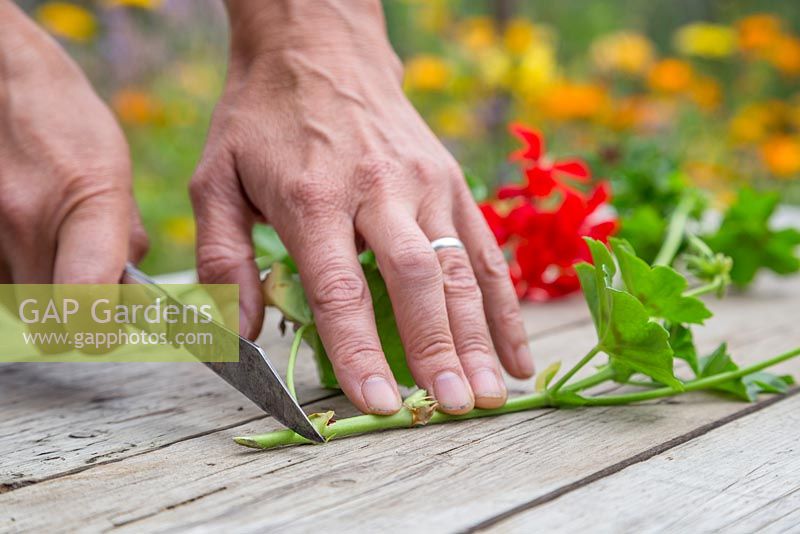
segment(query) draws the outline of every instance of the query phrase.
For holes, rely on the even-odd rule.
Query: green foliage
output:
[[[700,369],[697,352],[694,342],[692,333],[689,327],[678,323],[665,326],[669,333],[669,341],[674,353],[674,356],[687,362],[695,375],[699,375]]]
[[[652,206],[646,204],[633,208],[620,222],[619,237],[629,241],[639,253],[640,257],[650,260],[655,258],[662,245],[663,239],[667,229],[667,219]]]
[[[658,265],[651,268],[644,260],[640,259],[627,241],[611,238],[611,245],[620,267],[620,271],[627,290],[643,304],[650,316],[665,319],[671,322],[700,324],[713,315],[698,298],[682,296],[688,285],[685,278],[671,267]]]
[[[786,393],[790,386],[794,384],[794,379],[790,376],[780,376],[762,371],[713,386],[710,389],[730,394],[742,400],[750,402],[755,401],[760,393]],[[727,346],[723,342],[713,353],[700,359],[700,371],[697,378],[704,378],[727,372],[739,370],[739,366],[735,364],[727,351]]]
[[[759,193],[747,187],[740,191],[736,200],[730,207],[725,214],[719,230],[715,234],[705,237],[711,248],[732,258],[734,264],[729,275],[735,284],[742,287],[751,283],[759,269],[765,268],[782,275],[794,273],[800,270],[800,262],[794,250],[800,245],[800,231],[793,229],[774,230],[770,228],[770,220],[780,200],[779,194],[772,192]]]
[[[587,239],[595,265],[583,263],[576,266],[586,300],[591,312],[598,335],[598,348],[619,364],[649,376],[659,382],[681,390],[681,383],[674,377],[672,360],[673,352],[670,346],[668,333],[662,326],[650,320],[650,314],[642,303],[632,293],[613,288],[613,280],[616,270],[613,259],[607,248],[598,241]]]

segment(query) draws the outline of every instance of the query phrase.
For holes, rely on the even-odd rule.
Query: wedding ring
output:
[[[455,237],[442,237],[431,241],[432,248],[436,251],[447,248],[451,248],[466,249],[462,241]]]

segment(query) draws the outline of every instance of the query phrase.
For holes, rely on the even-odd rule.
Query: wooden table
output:
[[[766,396],[758,403],[748,404],[699,393],[668,401],[624,407],[540,411],[352,438],[323,445],[254,452],[234,445],[232,436],[271,430],[279,426],[199,364],[0,364],[0,531],[154,531],[197,530],[321,532],[467,531],[672,532],[776,532],[800,530],[800,395]],[[698,336],[705,351],[725,340],[742,363],[770,356],[800,345],[800,279],[765,278],[749,293],[710,303],[718,314]],[[594,333],[581,299],[527,306],[524,311],[540,369],[555,359],[573,360],[591,346]],[[306,354],[298,371],[300,396],[308,412],[335,409],[341,417],[354,412],[342,395],[315,387],[315,371]],[[278,366],[283,364],[290,340],[278,338],[274,315],[262,340]],[[778,371],[800,373],[800,360],[778,367]],[[511,382],[516,393],[533,388],[532,383]]]

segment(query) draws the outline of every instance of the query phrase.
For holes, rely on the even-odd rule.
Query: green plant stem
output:
[[[682,294],[687,297],[695,297],[710,293],[717,292],[724,284],[724,280],[720,277],[716,277],[713,281],[707,284],[688,290]]]
[[[684,239],[686,228],[690,215],[696,204],[697,200],[693,195],[688,195],[683,197],[670,218],[667,235],[652,265],[670,265],[677,254]]]
[[[596,397],[585,397],[583,401],[586,406],[622,405],[676,395],[685,392],[706,389],[762,370],[800,355],[800,347],[742,369],[684,383],[683,392],[665,387],[642,392],[617,395],[604,395]],[[339,420],[326,425],[320,425],[318,429],[326,439],[341,438],[358,434],[396,428],[408,428],[416,425],[412,411],[404,406],[398,413],[388,416],[364,415]],[[499,408],[488,410],[476,409],[461,415],[451,415],[436,411],[426,424],[438,424],[447,422],[499,415],[548,407],[573,406],[574,402],[566,402],[550,396],[547,391],[509,399],[505,405]],[[281,446],[313,443],[290,430],[282,430],[261,435],[234,438],[237,443],[247,447],[265,449]],[[576,392],[603,382],[613,377],[613,371],[607,366],[596,374],[564,387],[564,391]]]
[[[602,383],[614,379],[615,373],[610,365],[605,365],[596,373],[587,377],[576,381],[563,387],[563,391],[575,392],[588,389]]]
[[[398,428],[407,428],[415,426],[412,412],[405,406],[397,413],[389,416],[369,415],[364,415],[338,420],[326,425],[317,428],[326,440],[382,430]],[[546,393],[535,393],[510,399],[504,406],[494,409],[475,409],[467,413],[459,415],[446,414],[437,410],[426,424],[439,424],[447,422],[471,419],[517,412],[546,407],[551,404]],[[238,444],[249,447],[265,449],[279,446],[297,444],[308,444],[312,442],[290,430],[282,430],[261,435],[233,438]]]
[[[741,378],[800,355],[800,347],[741,369],[718,374],[684,383],[682,392],[668,387],[664,387],[647,391],[616,395],[609,395],[586,398],[586,406],[618,405],[639,402],[677,395],[682,393],[710,388],[729,381]]]
[[[554,396],[559,389],[565,385],[570,378],[578,371],[592,360],[597,355],[600,350],[598,346],[596,345],[580,360],[566,373],[550,388],[546,391],[550,396]]]
[[[292,396],[297,400],[294,378],[294,371],[300,346],[304,332],[309,325],[303,325],[295,332],[293,341],[290,350],[286,375],[286,382],[287,388]]]

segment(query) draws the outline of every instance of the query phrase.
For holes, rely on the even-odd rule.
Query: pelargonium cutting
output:
[[[409,395],[398,413],[388,416],[364,415],[336,420],[334,412],[312,414],[309,419],[328,440],[381,430],[420,426],[546,408],[623,405],[704,390],[751,402],[761,393],[785,393],[794,382],[792,377],[770,374],[765,369],[800,355],[800,347],[741,368],[733,360],[724,342],[708,355],[699,355],[692,332],[713,316],[700,297],[708,293],[722,296],[730,282],[745,285],[762,266],[784,274],[800,269],[793,247],[800,243],[800,231],[771,229],[768,222],[777,202],[772,197],[745,191],[729,210],[720,229],[702,239],[690,231],[690,223],[697,213],[698,193],[688,191],[674,209],[654,262],[644,261],[627,240],[609,237],[617,223],[613,217],[588,225],[585,220],[609,198],[605,184],[589,186],[589,169],[580,161],[555,162],[544,159],[542,138],[531,129],[513,128],[526,145],[512,157],[523,161],[527,184],[501,189],[495,202],[482,207],[500,243],[506,247],[514,271],[514,263],[530,268],[514,279],[522,297],[529,297],[533,287],[551,298],[581,288],[597,334],[596,344],[574,365],[563,372],[558,362],[538,373],[534,393],[510,398],[504,406],[492,410],[478,409],[456,416],[437,411],[435,400],[419,389]],[[294,366],[302,340],[313,349],[323,386],[336,387],[336,380],[314,325],[314,320],[290,258],[277,254],[263,288],[267,304],[280,310],[295,329],[287,376],[288,387],[294,394]],[[364,253],[361,261],[370,289],[382,348],[399,384],[413,387],[386,289],[373,257]],[[311,443],[289,429],[260,435],[238,437],[234,440],[245,447],[264,448]],[[535,266],[526,265],[527,246],[545,246],[548,259]],[[608,383],[623,386],[619,393],[592,394],[593,388]],[[554,279],[545,280],[545,261],[552,261],[559,273]],[[500,214],[494,206],[511,198],[516,204]],[[576,380],[576,374],[595,363],[596,371]],[[745,258],[746,266],[738,269],[732,255]],[[515,226],[521,218],[531,226]],[[755,202],[758,216],[750,216]]]

